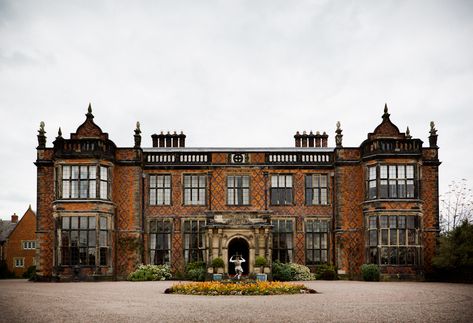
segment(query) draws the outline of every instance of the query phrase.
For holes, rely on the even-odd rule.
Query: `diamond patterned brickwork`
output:
[[[338,186],[337,193],[337,213],[338,217],[337,222],[342,231],[339,235],[340,247],[342,259],[342,268],[350,275],[358,274],[360,266],[364,263],[364,245],[362,204],[364,195],[363,186],[363,173],[361,165],[340,166],[336,170],[336,178]]]
[[[423,207],[423,228],[424,260],[425,270],[428,272],[431,268],[432,258],[435,254],[436,250],[436,239],[438,232],[439,200],[438,199],[438,166],[422,166],[422,175],[421,198],[424,202]]]
[[[48,165],[37,167],[37,228],[38,230],[37,237],[39,244],[39,259],[38,274],[44,277],[51,277],[53,273],[54,239],[55,222],[53,216],[53,212],[54,190],[52,189],[55,185],[54,180],[54,169],[52,164]]]
[[[141,168],[138,166],[115,166],[114,170],[112,194],[113,196],[113,201],[116,206],[116,218],[118,230],[141,230],[140,220],[141,208]]]

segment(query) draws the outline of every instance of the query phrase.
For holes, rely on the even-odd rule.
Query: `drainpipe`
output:
[[[141,263],[145,263],[145,248],[144,244],[145,224],[145,218],[144,214],[145,210],[145,180],[146,176],[147,175],[142,172],[141,177],[141,244],[142,248],[141,249]]]

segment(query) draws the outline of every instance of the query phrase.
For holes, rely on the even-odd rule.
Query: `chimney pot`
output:
[[[15,212],[11,217],[11,222],[14,223],[18,223],[18,214],[17,216]]]

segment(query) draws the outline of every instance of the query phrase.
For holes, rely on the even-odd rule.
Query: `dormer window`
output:
[[[110,184],[109,167],[93,165],[63,165],[59,168],[60,174],[58,184],[58,198],[63,199],[101,199],[106,200],[110,199]]]

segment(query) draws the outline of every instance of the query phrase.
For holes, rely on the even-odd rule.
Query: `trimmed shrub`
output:
[[[0,260],[0,279],[14,278],[15,276],[15,274],[14,273],[9,271],[6,263],[4,260]]]
[[[26,278],[30,280],[34,280],[36,275],[36,266],[30,266],[25,273],[22,274],[23,278]]]
[[[292,263],[283,264],[276,260],[273,264],[272,271],[273,279],[281,281],[296,281],[315,280],[315,276],[310,273],[310,269],[303,265]]]
[[[255,267],[263,267],[267,265],[267,261],[265,257],[259,256],[258,255],[255,259]]]
[[[199,261],[197,262],[191,262],[186,265],[186,271],[185,275],[186,279],[192,280],[195,281],[203,281],[205,280],[206,272],[206,265],[203,261]]]
[[[379,281],[380,277],[380,271],[378,265],[374,264],[365,264],[361,266],[361,268],[363,280],[368,281]]]
[[[211,266],[214,268],[224,268],[224,262],[222,258],[218,257],[212,260]]]
[[[333,265],[323,264],[317,268],[316,274],[316,278],[319,280],[334,280],[338,279],[338,275],[336,269]]]
[[[170,267],[167,265],[140,265],[135,271],[129,274],[128,280],[135,281],[156,281],[169,279],[172,277]]]

